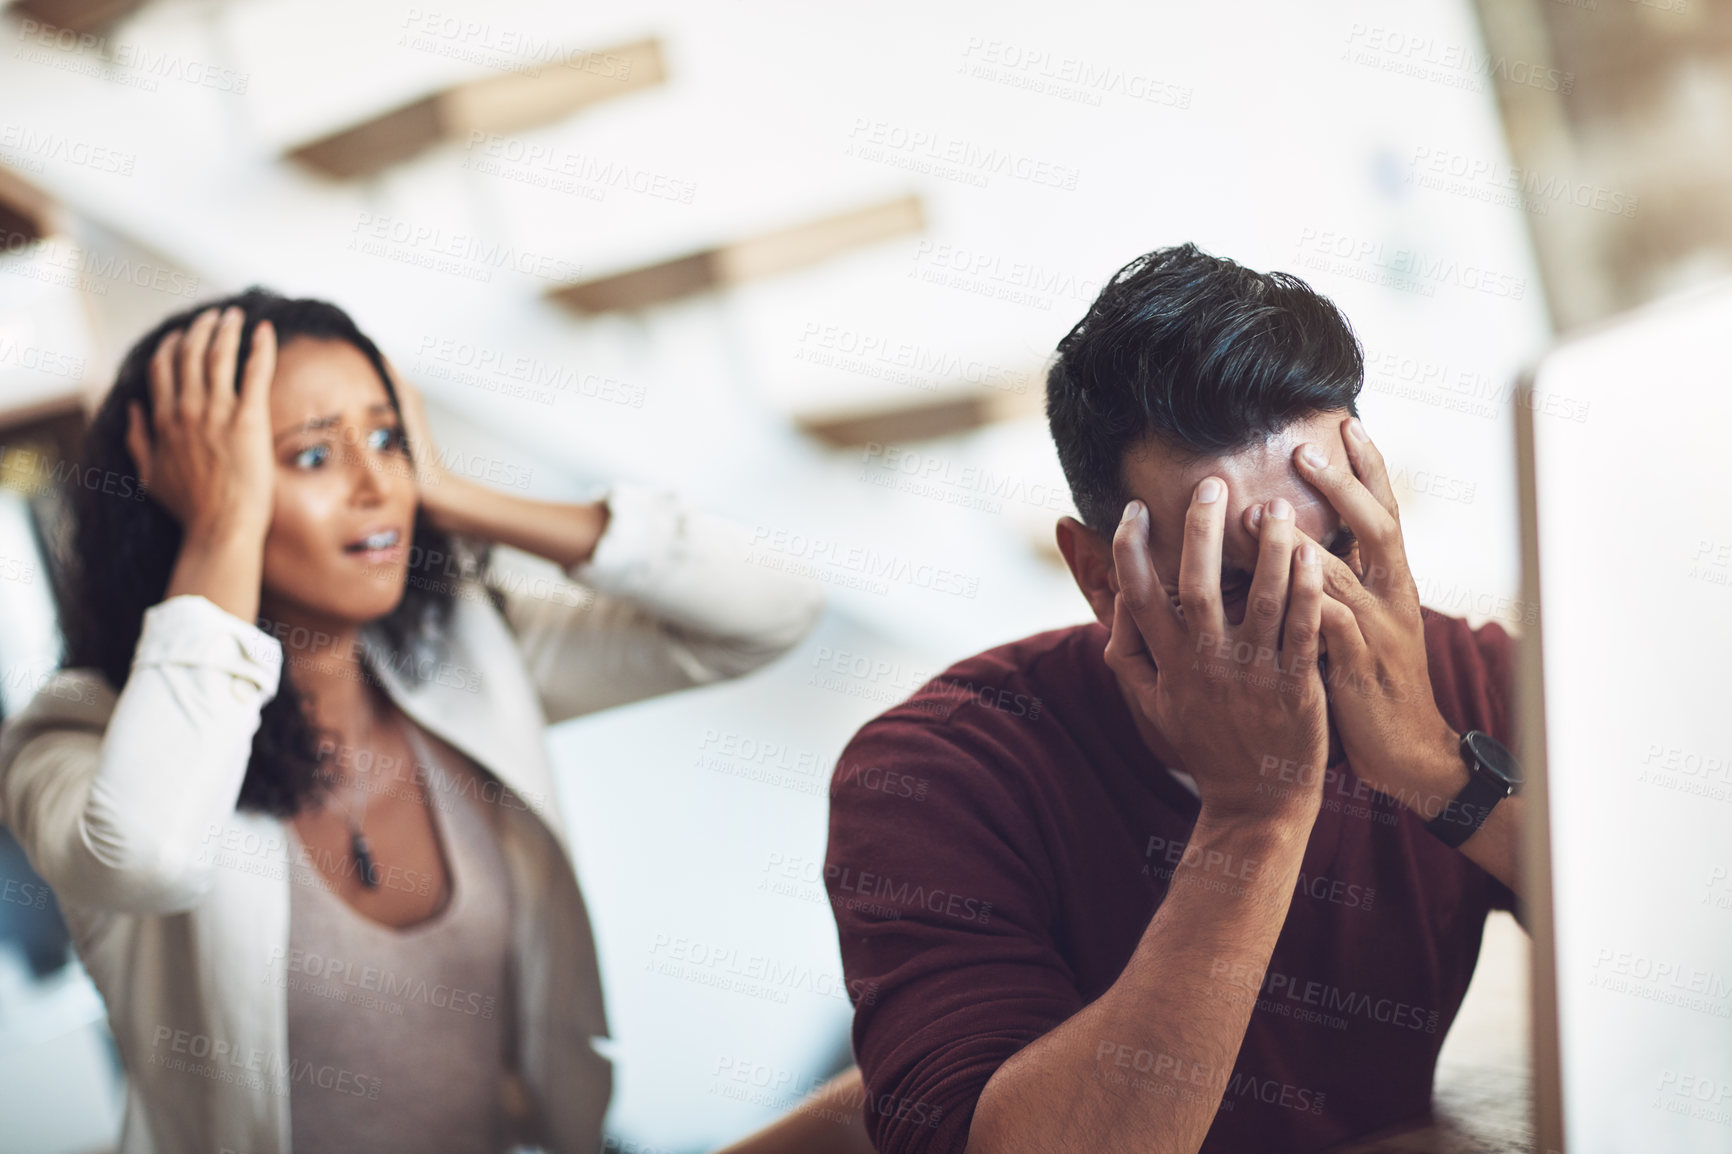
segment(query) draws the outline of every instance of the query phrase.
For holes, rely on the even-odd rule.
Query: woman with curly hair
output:
[[[546,724],[628,701],[743,674],[787,651],[811,630],[823,607],[816,584],[751,565],[730,526],[686,508],[671,494],[619,482],[594,504],[538,502],[478,485],[439,467],[419,397],[340,308],[256,289],[166,319],[132,348],[87,432],[82,468],[124,483],[78,487],[61,591],[65,665],[0,733],[0,812],[60,901],[84,964],[104,998],[128,1080],[122,1151],[503,1151],[522,1143],[562,1152],[597,1151],[613,1073],[590,1040],[607,1032],[595,951],[542,739]],[[493,543],[541,556],[562,572],[504,588],[490,565]],[[849,1148],[854,1129],[813,1121],[805,1148]],[[799,1141],[803,1119],[788,1118],[759,1150]]]

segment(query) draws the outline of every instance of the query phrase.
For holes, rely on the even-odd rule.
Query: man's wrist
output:
[[[1210,773],[1206,767],[1196,775],[1199,801],[1199,825],[1207,818],[1217,827],[1238,829],[1299,828],[1307,836],[1321,808],[1327,756],[1326,749],[1307,759],[1284,758],[1273,754],[1260,757],[1256,777],[1238,780]]]
[[[1170,898],[1189,892],[1204,893],[1212,904],[1259,901],[1290,892],[1321,805],[1294,805],[1275,811],[1201,809],[1179,860],[1175,862],[1167,887]]]
[[[1392,773],[1375,783],[1373,787],[1388,794],[1427,821],[1437,817],[1468,784],[1472,776],[1461,755],[1460,746],[1461,735],[1446,723],[1440,722],[1438,735],[1421,745],[1400,773]]]
[[[1302,845],[1307,841],[1321,808],[1321,797],[1317,790],[1306,790],[1306,798],[1296,798],[1287,804],[1266,809],[1227,807],[1203,802],[1192,830],[1192,843],[1215,839],[1264,843],[1271,849],[1296,843]]]

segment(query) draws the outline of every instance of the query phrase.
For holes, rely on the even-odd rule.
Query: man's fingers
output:
[[[179,349],[178,366],[178,409],[184,419],[195,421],[202,420],[207,406],[206,363],[210,340],[217,321],[218,313],[214,308],[201,312],[189,327]]]
[[[1260,524],[1258,561],[1247,596],[1245,615],[1239,634],[1257,645],[1274,652],[1279,642],[1282,618],[1287,609],[1289,575],[1296,530],[1293,506],[1283,498],[1277,497],[1267,503]]]
[[[1340,669],[1359,661],[1367,648],[1365,639],[1354,614],[1347,606],[1325,594],[1320,604],[1320,629],[1328,649],[1332,669]]]
[[[1373,588],[1397,586],[1408,572],[1399,521],[1354,474],[1347,462],[1331,464],[1323,448],[1308,442],[1297,447],[1293,456],[1295,467],[1303,478],[1321,492],[1359,540],[1363,558],[1367,567],[1365,584]]]
[[[1291,562],[1291,588],[1282,642],[1282,668],[1292,676],[1302,678],[1315,668],[1318,659],[1322,609],[1325,598],[1322,587],[1321,548],[1307,540],[1293,550]]]
[[[1140,627],[1135,620],[1125,597],[1121,594],[1114,597],[1113,624],[1104,656],[1107,664],[1120,677],[1134,687],[1148,688],[1153,686],[1157,677],[1156,667]]]
[[[1324,593],[1347,606],[1354,614],[1369,614],[1379,607],[1379,600],[1363,583],[1346,561],[1325,549],[1302,530],[1295,530],[1298,542],[1313,544],[1318,550]]]
[[[207,369],[209,385],[209,419],[221,425],[228,421],[236,402],[235,369],[244,316],[239,308],[231,306],[223,311],[208,352]]]
[[[1399,509],[1382,455],[1370,439],[1358,417],[1350,417],[1343,422],[1342,437],[1353,471],[1365,487],[1395,520],[1399,523]]]
[[[1225,624],[1220,594],[1221,562],[1227,491],[1225,481],[1213,476],[1203,478],[1195,488],[1184,526],[1178,581],[1179,598],[1189,630],[1194,635],[1208,635],[1218,638],[1225,636]]]
[[[1395,521],[1398,541],[1400,540],[1399,509],[1384,459],[1357,417],[1343,421],[1343,441],[1355,474]],[[1403,542],[1398,552],[1399,568],[1391,572],[1387,585],[1391,592],[1405,595],[1411,603],[1418,604],[1417,585],[1407,561]]]
[[[1148,547],[1149,517],[1147,507],[1140,500],[1129,502],[1113,540],[1114,571],[1119,587],[1115,604],[1127,614],[1157,660],[1176,653],[1183,647],[1185,632],[1160,584]]]

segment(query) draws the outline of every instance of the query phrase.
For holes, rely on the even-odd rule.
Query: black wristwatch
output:
[[[1518,791],[1523,783],[1522,769],[1509,749],[1486,733],[1471,730],[1460,736],[1459,751],[1470,772],[1470,781],[1425,828],[1448,846],[1458,847],[1478,830],[1498,802]]]

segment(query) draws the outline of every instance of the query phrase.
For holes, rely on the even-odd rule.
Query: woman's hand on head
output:
[[[265,534],[272,516],[275,464],[270,421],[269,388],[276,367],[275,331],[267,320],[257,324],[245,370],[236,371],[244,318],[242,310],[232,307],[219,314],[213,307],[198,315],[188,327],[168,333],[157,346],[150,365],[151,415],[147,418],[139,401],[129,402],[126,442],[148,494],[180,521],[184,532]]]
[[[400,374],[388,358],[382,358],[397,397],[405,428],[405,432],[414,462],[414,471],[421,500],[430,513],[438,513],[440,498],[447,495],[445,489],[453,477],[444,469],[434,442],[422,395],[419,389]]]

